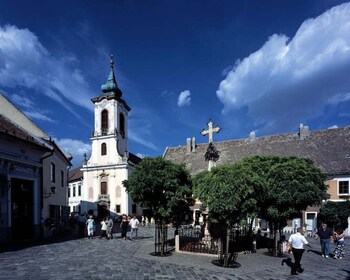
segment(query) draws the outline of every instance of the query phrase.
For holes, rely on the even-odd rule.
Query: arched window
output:
[[[103,135],[106,135],[108,131],[108,112],[107,110],[103,110],[101,114],[101,131]]]
[[[121,112],[120,114],[119,121],[120,133],[123,139],[125,136],[125,118],[123,114]]]
[[[107,155],[107,147],[106,143],[102,143],[101,146],[101,153],[102,157],[103,155]]]
[[[107,194],[107,182],[101,182],[101,190],[100,194],[105,195]]]
[[[88,194],[89,198],[89,199],[93,199],[93,188],[91,187],[90,186]]]

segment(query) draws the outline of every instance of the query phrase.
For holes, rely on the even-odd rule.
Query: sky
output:
[[[37,1],[0,0],[0,92],[4,95],[46,132],[64,149],[72,154],[75,168],[81,164],[84,153],[91,154],[90,138],[94,128],[94,105],[90,99],[101,95],[101,86],[108,79],[110,54],[114,54],[117,83],[123,93],[122,97],[131,108],[128,119],[129,151],[140,156],[161,156],[168,146],[184,146],[187,138],[195,137],[197,143],[207,143],[209,139],[200,133],[211,119],[223,129],[214,136],[214,142],[248,137],[253,130],[257,137],[298,131],[300,122],[315,130],[330,129],[350,125],[350,2],[333,0],[262,0],[240,1],[236,0],[118,1],[107,0]]]

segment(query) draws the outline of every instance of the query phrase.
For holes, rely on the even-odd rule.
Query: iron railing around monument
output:
[[[183,251],[199,253],[214,254],[216,255],[220,253],[219,248],[218,240],[214,239],[209,234],[205,235],[205,231],[203,227],[183,227],[179,229],[179,247],[180,251]],[[222,249],[225,250],[226,242],[227,237],[229,241],[229,252],[251,252],[253,248],[253,241],[252,237],[240,233],[236,231],[231,231],[230,235],[227,235],[223,240],[224,244]]]
[[[203,228],[197,227],[183,227],[178,229],[179,235],[179,247],[180,251],[185,251],[190,252],[210,254],[218,254],[218,245],[217,241],[210,236],[209,235],[205,236]]]

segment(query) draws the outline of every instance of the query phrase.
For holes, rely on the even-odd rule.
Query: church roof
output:
[[[113,55],[111,55],[110,64],[110,72],[107,80],[106,83],[102,84],[101,86],[102,94],[98,97],[90,99],[93,103],[98,102],[104,99],[115,99],[124,105],[125,108],[130,112],[130,108],[125,101],[121,98],[122,94],[121,90],[118,86],[114,71],[114,62]]]
[[[216,164],[219,165],[230,163],[234,163],[246,157],[257,155],[293,156],[312,159],[316,164],[324,169],[326,173],[333,176],[350,175],[350,126],[347,127],[315,131],[310,131],[306,136],[301,137],[300,133],[291,133],[244,139],[239,139],[213,143],[220,153],[220,157]],[[173,147],[168,147],[164,154],[164,158],[176,163],[184,163],[187,167],[192,175],[208,169],[208,162],[205,161],[204,156],[208,148],[208,144],[197,144],[195,151],[188,152],[187,146]]]

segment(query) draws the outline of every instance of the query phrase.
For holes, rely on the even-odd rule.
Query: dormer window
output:
[[[103,110],[101,114],[101,129],[102,135],[106,135],[108,131],[108,112],[107,110]]]

